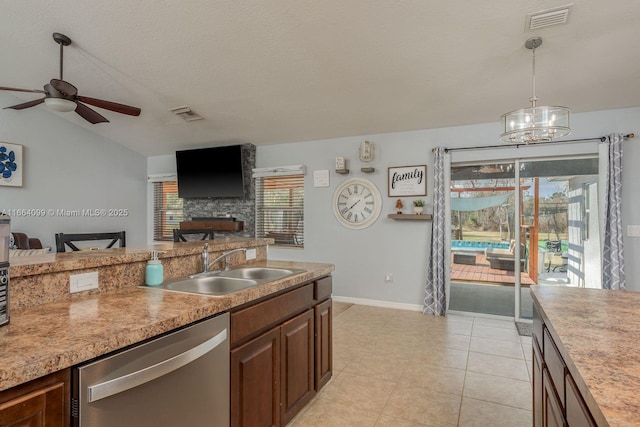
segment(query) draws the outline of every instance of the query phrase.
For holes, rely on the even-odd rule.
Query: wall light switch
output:
[[[92,272],[74,275],[70,275],[70,293],[79,292],[98,288],[98,272]]]
[[[640,225],[628,225],[627,228],[627,236],[630,237],[640,237]]]
[[[256,259],[257,255],[257,253],[256,249],[248,249],[246,252],[246,259],[247,261]]]

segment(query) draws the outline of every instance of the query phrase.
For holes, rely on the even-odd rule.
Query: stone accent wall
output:
[[[252,169],[255,168],[256,160],[256,147],[252,144],[242,144],[243,170],[245,193],[245,198],[198,198],[184,199],[183,203],[185,220],[190,220],[194,217],[211,217],[218,213],[229,213],[239,221],[244,221],[244,230],[241,232],[215,232],[215,238],[230,237],[228,238],[246,237],[255,238],[255,185],[252,176]]]

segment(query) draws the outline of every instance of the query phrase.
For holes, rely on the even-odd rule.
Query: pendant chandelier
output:
[[[529,99],[531,103],[531,107],[521,109],[507,113],[501,116],[502,126],[503,132],[500,137],[503,142],[514,143],[522,143],[526,144],[549,141],[566,136],[570,133],[569,120],[570,111],[567,107],[553,106],[536,106],[538,99],[535,92],[535,51],[542,43],[542,38],[538,37],[534,37],[526,40],[525,47],[532,50],[533,62],[532,95]]]

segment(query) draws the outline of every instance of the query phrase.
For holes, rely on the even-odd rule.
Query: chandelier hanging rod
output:
[[[531,147],[531,144],[523,143],[518,143],[516,144],[501,144],[497,145],[475,146],[469,147],[447,148],[444,149],[445,153],[456,151],[473,150],[478,150],[498,148],[518,148],[522,146]],[[591,141],[597,141],[602,142],[606,141],[607,137],[605,135],[600,137],[578,139],[558,141],[549,141],[541,142],[534,145],[554,144],[573,143]],[[635,137],[635,133],[630,133],[622,136],[625,139],[630,139]],[[435,148],[431,150],[435,153]]]
[[[507,143],[537,143],[555,140],[569,135],[571,131],[569,123],[570,110],[566,107],[556,106],[538,106],[537,103],[539,99],[536,94],[536,49],[542,45],[542,38],[537,36],[528,39],[525,44],[526,48],[532,51],[532,94],[529,100],[531,106],[506,113],[501,116],[502,128],[500,139]]]

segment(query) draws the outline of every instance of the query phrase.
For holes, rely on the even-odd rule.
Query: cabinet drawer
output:
[[[534,303],[533,308],[533,313],[532,318],[533,322],[532,326],[533,332],[533,340],[537,342],[540,352],[544,353],[542,348],[543,340],[543,322],[538,310],[538,309]]]
[[[316,302],[320,302],[330,297],[332,292],[332,278],[333,277],[329,276],[318,280],[314,283],[314,299]]]
[[[256,335],[262,331],[266,330],[309,308],[313,305],[313,297],[314,291],[313,284],[310,283],[301,287],[281,295],[243,309],[231,313],[230,320],[230,344],[232,348]]]
[[[549,371],[550,379],[555,387],[562,406],[564,409],[565,401],[565,382],[566,366],[553,340],[550,335],[548,330],[544,327],[544,340],[543,347],[544,351],[543,356],[545,365]]]
[[[566,419],[569,426],[574,427],[596,427],[597,425],[593,419],[590,412],[579,391],[571,375],[567,373],[566,378]]]
[[[562,407],[558,399],[547,369],[543,369],[543,421],[542,425],[546,427],[568,427],[564,417]]]

